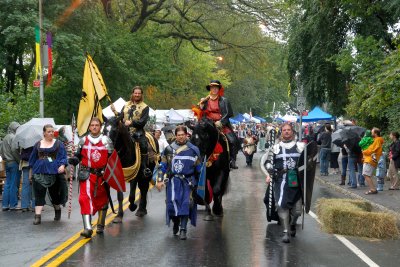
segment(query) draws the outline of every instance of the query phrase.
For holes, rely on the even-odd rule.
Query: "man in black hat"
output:
[[[229,120],[229,118],[233,117],[233,112],[230,104],[228,100],[224,97],[224,88],[219,80],[211,80],[210,84],[205,87],[210,93],[206,98],[202,98],[200,102],[200,107],[203,111],[204,116],[214,121],[216,127],[220,129],[227,137],[230,149],[230,156],[231,160],[230,165],[232,169],[237,169],[236,163],[237,147],[236,145],[238,142],[235,135]]]

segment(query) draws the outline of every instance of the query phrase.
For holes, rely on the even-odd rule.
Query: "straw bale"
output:
[[[317,201],[317,214],[321,221],[323,230],[329,233],[355,236],[372,238],[389,239],[399,238],[399,231],[396,224],[396,218],[393,214],[382,212],[372,212],[372,205],[367,201],[348,199],[330,199],[322,198]]]

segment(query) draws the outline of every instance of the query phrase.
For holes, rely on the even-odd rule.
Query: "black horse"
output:
[[[111,127],[109,130],[108,135],[112,141],[120,159],[122,167],[125,168],[135,165],[137,156],[135,152],[136,148],[136,144],[131,137],[127,127],[125,127],[121,121],[121,118],[113,117],[106,122],[106,128]],[[149,182],[151,181],[151,177],[145,177],[143,170],[143,164],[140,164],[136,176],[132,178],[129,183],[130,184],[129,203],[129,208],[132,212],[136,210],[137,206],[135,203],[136,193],[136,187],[139,186],[140,192],[139,208],[135,215],[141,217],[147,214],[146,204],[147,206],[147,193],[149,189]],[[148,166],[152,172],[153,171],[159,156],[158,142],[153,135],[151,135],[155,149],[149,144],[148,148],[149,158]],[[118,191],[117,196],[119,204],[118,213],[113,222],[116,223],[121,223],[124,212],[123,211],[123,193]]]
[[[188,125],[192,130],[191,142],[199,148],[202,157],[206,157],[207,161],[212,164],[206,168],[206,195],[205,201],[197,200],[198,204],[202,205],[206,205],[207,214],[204,220],[212,220],[213,218],[209,204],[213,201],[212,213],[217,216],[223,216],[222,197],[226,192],[228,184],[230,170],[229,161],[229,153],[228,144],[225,136],[221,134],[212,121],[203,117],[197,124]],[[215,154],[216,148],[223,151],[217,155]],[[210,188],[207,185],[209,182]]]

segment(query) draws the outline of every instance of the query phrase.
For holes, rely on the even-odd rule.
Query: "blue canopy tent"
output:
[[[255,118],[259,120],[260,120],[261,123],[263,123],[267,121],[263,118],[256,116],[252,116]]]
[[[307,116],[303,116],[302,118],[302,122],[314,122],[324,120],[334,120],[335,118],[335,117],[327,113],[320,108],[321,107],[316,106],[314,109],[309,112]],[[297,120],[298,123],[300,121],[300,117],[298,117]]]
[[[230,118],[241,123],[244,122],[251,122],[250,120],[245,118],[242,114],[239,113],[239,114],[232,118]]]
[[[240,122],[231,118],[229,118],[230,123],[233,124],[240,124]]]

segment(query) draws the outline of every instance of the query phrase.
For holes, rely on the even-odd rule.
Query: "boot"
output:
[[[179,231],[179,227],[180,221],[178,217],[174,217],[172,218],[173,224],[173,234],[176,235],[177,235]]]
[[[62,208],[58,207],[59,208],[55,207],[55,215],[54,220],[56,221],[60,221],[61,217],[61,209]]]
[[[296,233],[296,225],[291,224],[290,227],[290,235],[291,237],[295,237]]]
[[[105,226],[105,221],[107,210],[107,208],[103,209],[99,211],[99,213],[98,217],[96,233],[99,234],[103,234]]]
[[[284,234],[282,238],[282,242],[286,243],[290,243],[290,236],[288,232],[284,232]]]
[[[86,238],[91,238],[93,232],[91,222],[91,215],[87,214],[83,214],[85,215],[82,215],[83,223],[84,230],[82,231],[80,235]]]
[[[345,178],[345,176],[341,176],[341,183],[338,185],[345,185],[346,176]]]
[[[34,219],[33,225],[37,225],[41,224],[41,214],[35,214]]]
[[[186,240],[187,239],[186,230],[187,229],[181,229],[180,231],[180,235],[179,236],[180,240]]]
[[[238,169],[238,166],[236,164],[236,160],[234,159],[233,158],[230,162],[230,168],[233,169]]]
[[[148,153],[144,154],[141,154],[141,163],[143,171],[144,176],[146,177],[150,177],[152,176],[152,172],[148,166]]]

